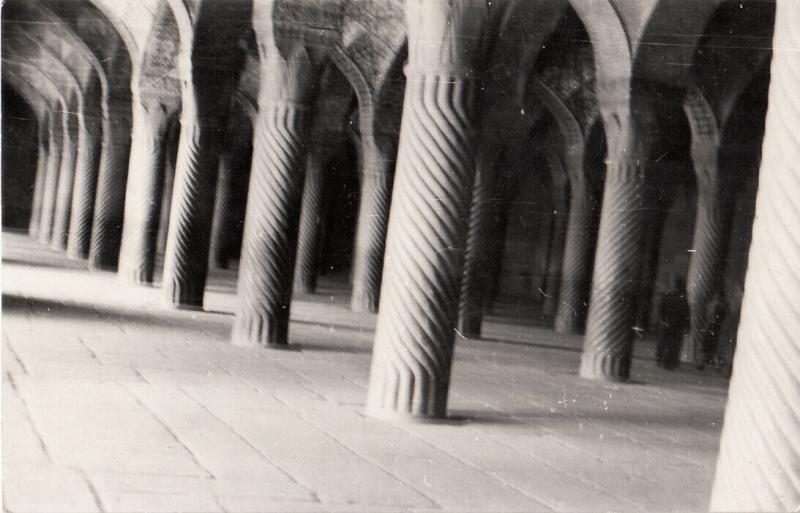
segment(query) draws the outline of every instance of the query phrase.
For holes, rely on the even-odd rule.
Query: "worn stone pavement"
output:
[[[448,422],[398,425],[363,417],[374,317],[349,313],[342,287],[326,281],[320,295],[298,297],[292,307],[291,352],[228,345],[235,278],[231,270],[212,273],[204,313],[163,309],[159,289],[120,289],[112,273],[93,273],[16,233],[3,233],[2,397],[3,487],[4,510],[11,513],[116,511],[120,512],[515,511],[573,511],[706,510],[727,386],[718,373],[688,369],[666,372],[652,366],[652,341],[638,342],[633,384],[615,385],[586,382],[577,377],[581,340],[531,326],[513,326],[497,319],[487,324],[488,340],[459,340],[454,360]]]

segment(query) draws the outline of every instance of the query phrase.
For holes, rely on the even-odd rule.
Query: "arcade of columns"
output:
[[[800,105],[794,96],[800,85],[800,4],[794,1],[448,0],[72,0],[10,0],[3,11],[2,78],[36,113],[38,146],[29,235],[98,270],[115,271],[126,285],[152,285],[157,252],[164,253],[163,302],[176,308],[201,309],[209,265],[223,267],[238,255],[238,304],[231,343],[281,349],[287,345],[292,292],[315,291],[327,168],[345,144],[354,144],[358,155],[359,201],[351,277],[353,311],[378,313],[366,410],[372,416],[393,419],[446,417],[450,368],[456,339],[479,336],[490,289],[493,248],[498,248],[497,198],[504,196],[503,166],[523,166],[532,147],[550,172],[536,178],[561,212],[552,226],[543,310],[560,333],[586,332],[579,376],[593,380],[628,381],[635,337],[651,299],[663,216],[653,206],[669,169],[659,163],[677,111],[685,121],[690,141],[686,148],[695,176],[696,216],[687,277],[692,339],[701,340],[712,321],[708,306],[716,296],[741,305],[738,344],[711,508],[792,510],[800,506],[800,350],[793,333],[800,331],[800,210]],[[731,230],[745,232],[729,205],[740,182],[725,171],[724,140],[749,86],[770,73],[769,100],[744,300],[722,286]],[[587,158],[598,132],[605,148],[605,169]]]

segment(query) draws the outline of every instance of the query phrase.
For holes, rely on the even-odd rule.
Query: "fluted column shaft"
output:
[[[155,263],[155,248],[162,194],[163,166],[167,120],[166,115],[157,111],[149,112],[138,102],[134,102],[132,130],[133,134],[125,198],[123,231],[119,259],[119,278],[125,283],[133,285],[152,283]]]
[[[71,201],[67,246],[67,256],[76,259],[86,259],[89,253],[98,171],[102,148],[107,146],[105,139],[110,135],[102,135],[100,130],[85,118],[85,132],[83,136],[83,145],[76,162],[73,191]]]
[[[65,109],[53,108],[51,115],[51,121],[48,127],[48,158],[43,192],[40,223],[37,238],[41,243],[50,243],[54,218],[60,168],[63,151],[64,137],[67,131],[67,115]]]
[[[589,312],[579,375],[585,378],[618,381],[626,381],[630,374],[636,307],[635,301],[640,270],[640,259],[645,223],[642,201],[645,191],[645,180],[637,158],[624,151],[612,156],[608,164],[595,261]]]
[[[710,506],[712,511],[796,511],[800,505],[800,341],[800,305],[796,298],[800,297],[800,230],[800,105],[795,94],[800,86],[800,61],[796,55],[800,44],[800,3],[793,0],[778,0],[777,6],[768,108],[753,229],[736,352]]]
[[[294,291],[300,293],[307,294],[315,292],[318,272],[320,232],[323,214],[323,196],[325,183],[326,153],[312,150],[307,154],[306,171],[303,192],[298,234],[297,250],[294,279]]]
[[[720,288],[727,246],[723,215],[722,190],[716,165],[705,167],[702,163],[696,162],[697,190],[697,203],[693,242],[687,279],[687,297],[691,311],[690,336],[694,347],[699,348],[703,353],[707,330],[712,321],[708,307],[714,295],[721,294]],[[705,362],[695,362],[700,365]]]
[[[233,329],[233,342],[238,345],[282,346],[288,343],[288,328],[299,215],[303,185],[305,157],[302,144],[303,139],[305,106],[286,102],[261,102],[254,132],[254,147],[237,291],[240,301]]]
[[[97,178],[91,238],[89,253],[89,265],[95,269],[116,271],[119,258],[126,193],[126,184],[131,151],[131,110],[130,97],[110,103],[110,115],[103,125],[103,144]]]
[[[551,320],[557,311],[560,293],[559,289],[563,270],[563,260],[566,242],[566,236],[569,220],[566,178],[563,176],[564,170],[560,162],[553,162],[553,158],[548,158],[552,180],[552,188],[551,193],[553,200],[553,210],[551,214],[551,224],[550,237],[546,267],[546,274],[543,287],[545,291],[542,308],[542,315]]]
[[[41,221],[41,213],[48,163],[48,144],[50,117],[49,113],[45,113],[43,117],[39,120],[38,133],[38,152],[36,172],[31,205],[31,216],[29,222],[29,236],[34,239],[37,237]]]
[[[476,167],[471,196],[468,231],[465,246],[463,272],[460,291],[457,328],[463,337],[476,338],[480,336],[483,315],[484,299],[484,290],[487,278],[486,255],[490,249],[491,233],[493,226],[490,205],[493,177],[493,162],[486,158],[479,158]]]
[[[555,319],[555,330],[560,333],[578,333],[582,327],[588,303],[592,261],[594,256],[594,240],[593,233],[594,223],[593,214],[594,202],[589,184],[583,172],[582,161],[579,168],[570,173],[570,201],[561,274],[558,303]]]
[[[85,157],[89,137],[81,111],[80,102],[74,102],[69,113],[66,113],[68,120],[62,143],[62,156],[60,166],[51,237],[50,243],[53,248],[65,250],[67,246],[68,233],[75,174],[77,162]]]
[[[458,302],[463,269],[463,257],[474,172],[475,119],[473,113],[475,89],[472,81],[455,75],[411,72],[406,86],[397,171],[384,270],[384,289],[376,331],[367,407],[369,414],[426,417],[441,417],[445,415]]]
[[[356,312],[377,312],[381,285],[381,280],[391,193],[392,179],[391,175],[393,162],[387,158],[370,137],[363,136],[362,145],[360,201],[353,259],[351,309]]]
[[[218,169],[222,122],[218,119],[201,119],[197,112],[184,107],[181,118],[181,132],[176,166],[164,267],[163,286],[167,303],[182,308],[202,308],[204,291],[208,268],[208,254],[213,211],[216,176]]]
[[[178,139],[173,136],[173,129],[169,129],[167,138],[166,147],[164,152],[162,192],[161,211],[160,209],[158,231],[156,241],[156,253],[165,253],[169,228],[174,183],[175,179],[175,171]]]
[[[647,228],[643,244],[641,263],[640,280],[636,300],[636,316],[635,325],[637,330],[648,331],[655,289],[655,281],[657,277],[663,230],[669,204],[663,204],[656,198],[648,198],[656,205],[646,216],[646,224]]]
[[[216,185],[210,242],[209,266],[224,269],[228,267],[229,247],[232,228],[233,206],[233,179],[235,171],[232,161],[236,158],[228,151],[223,151],[220,156],[219,167]]]

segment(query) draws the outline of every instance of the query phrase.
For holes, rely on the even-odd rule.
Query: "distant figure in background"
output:
[[[672,281],[672,288],[663,294],[659,308],[659,337],[656,349],[656,364],[665,369],[674,369],[678,367],[680,362],[680,353],[682,340],[689,324],[690,311],[685,292],[685,283],[682,278],[675,276]]]
[[[723,298],[717,293],[709,304],[706,310],[707,321],[706,324],[707,328],[702,340],[701,347],[695,347],[695,365],[698,370],[702,370],[708,365],[714,365],[719,371],[719,366],[717,360],[717,354],[721,332],[728,312],[727,306]]]

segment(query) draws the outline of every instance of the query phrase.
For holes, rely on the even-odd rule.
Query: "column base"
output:
[[[351,311],[359,313],[378,313],[379,294],[371,291],[366,291],[354,289],[351,298]]]
[[[268,314],[248,313],[237,313],[233,325],[231,337],[231,343],[236,346],[246,347],[261,346],[272,349],[289,349],[288,338],[288,327],[289,317],[287,308],[285,317],[280,318]]]
[[[316,291],[316,280],[306,277],[297,277],[293,284],[293,292],[297,294],[314,294]]]
[[[97,259],[90,255],[88,259],[88,265],[90,270],[94,271],[117,272],[118,270],[118,265],[116,261],[114,262],[104,261]]]
[[[69,259],[76,260],[88,260],[88,251],[82,251],[81,249],[68,247],[66,254]]]
[[[204,287],[198,287],[175,281],[170,281],[163,284],[165,293],[165,302],[167,306],[178,309],[189,310],[203,310],[203,304]]]
[[[141,268],[136,268],[134,269],[121,269],[118,273],[118,278],[119,282],[126,286],[153,286],[153,271]]]
[[[630,382],[630,359],[606,354],[584,354],[581,360],[579,375],[584,379],[595,380],[619,383],[625,383]]]

